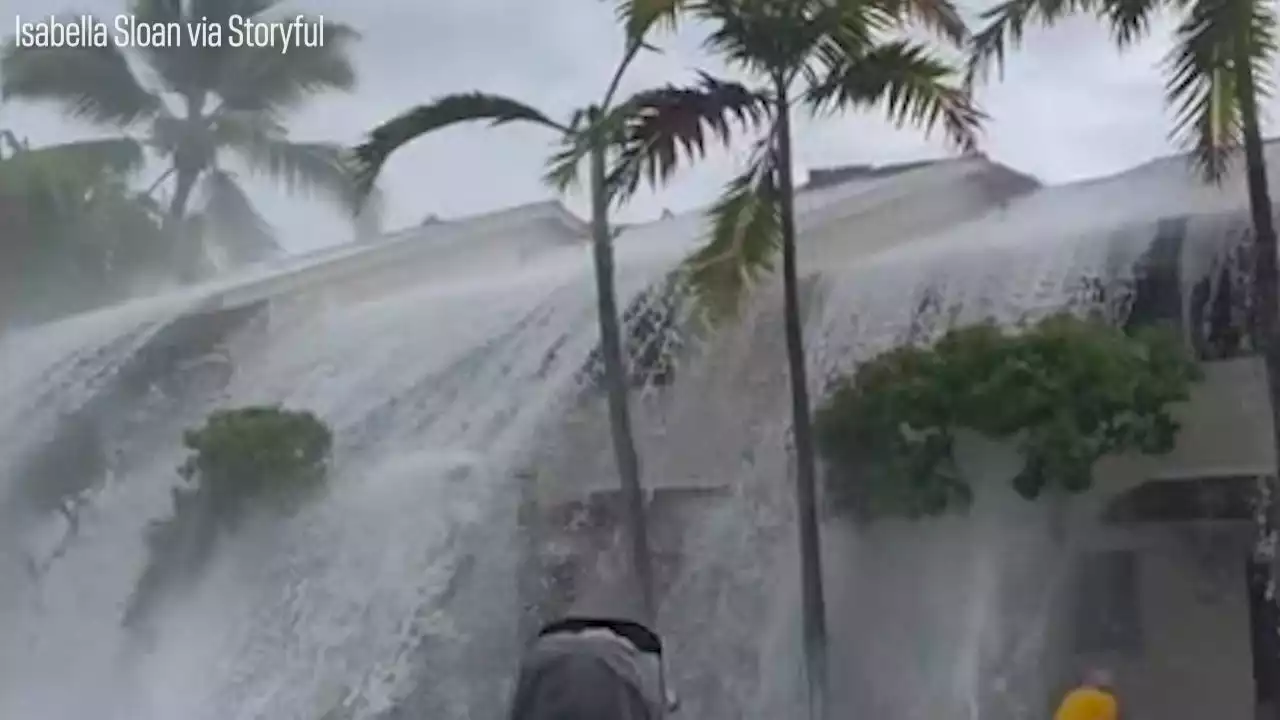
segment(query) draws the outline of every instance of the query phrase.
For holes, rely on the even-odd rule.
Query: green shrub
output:
[[[212,413],[202,427],[185,432],[182,441],[191,454],[177,470],[185,484],[173,490],[173,514],[166,519],[152,524],[147,530],[148,565],[139,580],[125,614],[124,623],[131,626],[144,615],[164,590],[198,575],[207,562],[220,533],[233,531],[252,508],[286,515],[324,484],[331,459],[332,435],[326,424],[310,412],[285,410],[277,407],[249,407]]]
[[[868,519],[883,516],[925,517],[969,507],[974,491],[956,471],[953,454],[954,432],[961,428],[1014,442],[1027,462],[1012,483],[1020,495],[1032,500],[1052,484],[1076,494],[1091,487],[1093,465],[1102,455],[1135,450],[1154,455],[1171,451],[1179,427],[1167,408],[1188,398],[1189,386],[1202,375],[1176,335],[1153,327],[1131,335],[1105,323],[1059,313],[1022,332],[1006,332],[990,322],[951,331],[932,347],[895,348],[859,366],[852,376],[841,378],[815,415],[817,449],[827,465],[827,487],[834,506]]]

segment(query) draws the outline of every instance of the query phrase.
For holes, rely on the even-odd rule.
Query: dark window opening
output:
[[[1138,263],[1133,302],[1125,329],[1131,331],[1140,327],[1155,325],[1170,325],[1181,330],[1182,322],[1181,255],[1187,228],[1187,220],[1183,218],[1167,218],[1158,222],[1154,241],[1142,259]]]
[[[1177,479],[1173,480],[1150,480],[1120,495],[1108,505],[1103,514],[1104,521],[1115,523],[1148,522],[1170,523],[1209,519],[1224,520],[1253,520],[1253,501],[1256,495],[1257,477],[1241,475]]]
[[[1087,553],[1079,562],[1078,590],[1074,628],[1075,632],[1075,649],[1077,653],[1113,653],[1128,657],[1141,657],[1144,644],[1137,581],[1137,559],[1134,552],[1126,550]]]

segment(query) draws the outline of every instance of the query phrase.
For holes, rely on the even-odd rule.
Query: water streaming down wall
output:
[[[297,719],[328,717],[496,717],[519,639],[520,510],[613,487],[602,409],[583,368],[596,342],[589,253],[578,228],[546,214],[487,219],[480,230],[446,222],[373,248],[307,259],[300,269],[257,271],[252,277],[81,317],[0,341],[0,511],[6,512],[0,565],[0,718]],[[1134,263],[1151,246],[1151,220],[1162,215],[1231,209],[1243,203],[1243,193],[1201,191],[1175,160],[1105,182],[1049,190],[1015,201],[1026,181],[976,157],[813,190],[800,203],[806,267],[823,271],[805,282],[815,389],[835,370],[890,344],[935,333],[952,319],[994,314],[1005,319],[1088,299],[1081,277],[1099,277],[1121,314]],[[743,322],[700,353],[673,343],[674,368],[636,392],[638,439],[650,485],[717,491],[686,516],[663,612],[689,717],[784,717],[795,709],[799,664],[784,365],[777,285],[766,285],[745,311]],[[119,628],[121,610],[144,561],[142,529],[165,513],[180,454],[178,432],[217,406],[272,401],[319,412],[337,432],[337,468],[327,497],[286,522],[252,524],[222,546],[203,581],[158,613],[153,647],[138,647]],[[87,479],[74,537],[56,513],[38,519],[16,500],[26,464],[69,422],[105,416],[107,460]],[[631,230],[619,240],[619,293],[629,299],[654,286],[697,239],[699,218],[680,217]],[[201,310],[217,330],[183,343],[169,364],[138,363],[182,316]],[[1184,249],[1194,277],[1222,256]],[[111,411],[123,406],[139,420],[113,426]],[[960,634],[956,652],[972,651],[973,637]]]

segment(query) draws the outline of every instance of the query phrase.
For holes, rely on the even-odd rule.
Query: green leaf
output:
[[[587,158],[590,151],[590,135],[586,131],[586,127],[589,122],[590,114],[587,109],[579,109],[572,114],[555,150],[548,160],[543,180],[559,194],[579,186],[579,171],[583,160]],[[618,119],[619,114],[616,110],[605,122],[616,128],[620,123]],[[605,129],[605,134],[609,137],[617,137],[617,129]]]
[[[464,122],[486,121],[495,126],[520,121],[535,123],[565,134],[568,130],[531,106],[506,97],[477,92],[472,92],[445,96],[425,105],[415,107],[375,128],[364,143],[355,148],[357,188],[358,195],[362,197],[369,192],[389,157],[401,147],[426,134]]]
[[[622,128],[617,135],[616,159],[609,173],[608,185],[615,198],[624,199],[634,194],[645,179],[653,186],[666,182],[675,172],[682,154],[690,160],[704,157],[708,139],[718,140],[724,146],[728,145],[735,122],[744,129],[762,126],[770,117],[770,98],[766,94],[753,91],[738,83],[719,79],[703,73],[696,85],[685,87],[670,85],[638,93],[620,104],[614,114]]]
[[[685,0],[620,0],[617,4],[617,16],[624,28],[630,41],[639,42],[647,35],[651,28],[664,25],[674,31]]]
[[[11,40],[0,54],[0,94],[3,98],[55,103],[70,117],[96,123],[123,127],[154,116],[163,106],[161,99],[144,88],[129,66],[122,50],[113,44],[102,47],[20,48]]]
[[[197,578],[205,568],[220,537],[237,530],[250,509],[258,508],[287,516],[324,486],[331,465],[333,436],[326,423],[310,412],[258,406],[213,412],[202,426],[183,432],[183,444],[191,453],[177,470],[184,483],[172,492],[173,514],[148,526],[145,537],[149,559],[126,605],[122,625],[137,630],[170,592]]]
[[[1245,13],[1253,3],[1238,3],[1231,0],[1197,0],[1188,5],[1187,14],[1175,31],[1175,47],[1167,58],[1166,99],[1175,112],[1173,138],[1181,145],[1191,150],[1193,162],[1207,181],[1219,182],[1228,171],[1231,158],[1241,145],[1242,120],[1235,66],[1237,48],[1250,31],[1250,22],[1256,22],[1264,43],[1271,34],[1274,24],[1270,9],[1251,15]],[[1245,54],[1258,59],[1258,52]],[[1255,50],[1262,51],[1266,46],[1258,45]]]
[[[689,0],[686,6],[689,16],[710,29],[703,43],[704,48],[750,71],[768,76],[777,70],[789,70],[801,63],[804,55],[817,39],[815,32],[825,27],[825,23],[809,18],[815,3],[802,0],[785,4],[775,3],[770,0]]]
[[[1148,35],[1154,18],[1164,7],[1156,0],[1108,0],[1099,8],[1099,13],[1109,25],[1113,39],[1120,49],[1126,49]]]
[[[1048,317],[1025,331],[1015,332],[987,323],[950,330],[931,347],[899,346],[859,365],[853,374],[840,377],[814,416],[816,446],[826,464],[835,502],[864,516],[890,515],[920,518],[966,507],[974,491],[955,471],[950,437],[961,428],[1016,444],[1026,463],[1011,481],[1016,492],[1032,500],[1052,486],[1069,493],[1086,492],[1092,485],[1092,467],[1102,455],[1135,451],[1157,454],[1172,450],[1178,428],[1169,406],[1187,400],[1190,385],[1202,376],[1178,336],[1155,330],[1128,337],[1119,329],[1096,320],[1084,320],[1065,313]]]
[[[900,21],[918,24],[931,33],[957,46],[969,40],[969,31],[956,6],[949,0],[876,0],[872,3],[865,0],[841,0],[836,4],[850,8],[851,12],[867,12],[863,6],[872,5],[877,6]]]
[[[43,184],[62,187],[80,187],[108,174],[122,176],[132,175],[143,167],[146,160],[141,145],[130,138],[104,138],[106,139],[78,141],[35,148],[25,148],[0,162],[0,176],[10,178],[9,182],[15,182],[21,177],[26,184]]]
[[[883,103],[889,119],[898,126],[913,125],[928,132],[940,124],[949,141],[965,151],[976,148],[979,130],[985,115],[976,108],[967,90],[950,83],[956,74],[949,65],[932,57],[923,46],[905,40],[876,47],[860,57],[847,59],[831,68],[805,96],[805,101],[815,112],[878,106]]]
[[[735,315],[749,287],[764,273],[772,270],[773,262],[782,241],[779,196],[775,181],[775,166],[766,141],[758,145],[753,161],[745,171],[729,182],[723,196],[707,211],[713,227],[707,243],[683,262],[681,272],[694,299],[696,308],[710,326],[716,325]]]

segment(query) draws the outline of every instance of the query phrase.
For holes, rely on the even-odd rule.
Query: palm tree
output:
[[[767,98],[769,130],[757,145],[746,170],[730,182],[721,200],[710,210],[714,226],[708,243],[686,264],[688,278],[714,320],[733,313],[750,282],[771,267],[776,253],[781,248],[786,342],[792,400],[806,656],[812,717],[825,718],[827,649],[816,502],[816,473],[797,275],[791,113],[795,104],[813,112],[882,108],[894,125],[917,125],[927,130],[940,123],[951,140],[965,151],[974,148],[982,115],[971,103],[968,93],[950,81],[956,73],[920,43],[888,37],[904,30],[909,22],[916,22],[955,45],[967,39],[966,28],[950,0],[622,0],[621,11],[629,27],[641,30],[656,23],[674,24],[679,17],[689,17],[710,28],[704,45],[737,67],[762,79],[758,93]]]
[[[1254,230],[1253,287],[1251,333],[1262,354],[1273,422],[1273,443],[1280,458],[1280,294],[1277,261],[1277,240],[1258,113],[1258,97],[1268,98],[1272,90],[1271,71],[1277,56],[1277,16],[1274,4],[1260,0],[1190,0],[1186,2],[1160,2],[1156,0],[1006,0],[982,15],[986,25],[974,35],[969,69],[970,83],[984,78],[993,65],[1002,70],[1007,46],[1019,46],[1029,21],[1049,27],[1072,13],[1095,14],[1106,26],[1121,51],[1146,35],[1156,15],[1167,8],[1177,11],[1181,19],[1174,31],[1175,47],[1166,60],[1166,100],[1174,110],[1174,138],[1190,149],[1192,164],[1205,181],[1219,185],[1228,173],[1233,156],[1243,147],[1250,209]],[[1273,516],[1280,496],[1272,492]]]
[[[282,182],[290,190],[318,191],[350,203],[353,187],[338,145],[290,141],[282,121],[285,114],[321,92],[352,90],[356,78],[346,49],[357,35],[349,27],[326,22],[322,47],[291,46],[286,54],[277,47],[187,46],[123,50],[119,46],[35,48],[9,43],[0,58],[0,90],[5,98],[54,103],[70,117],[118,130],[159,156],[167,167],[159,182],[172,182],[165,222],[176,239],[185,224],[193,193],[201,191],[209,224],[231,262],[255,261],[278,250],[269,228],[239,183],[240,178],[223,164],[227,150],[234,153],[253,173],[263,173]],[[268,14],[280,0],[132,0],[129,12],[142,23],[177,23],[185,27],[205,21],[225,24],[231,14],[279,23]],[[186,275],[196,272],[199,259],[184,258],[179,266]],[[175,241],[174,252],[194,252]],[[144,84],[144,78],[155,77],[155,85]]]
[[[632,194],[643,177],[658,182],[670,176],[675,158],[681,153],[700,155],[709,135],[728,142],[730,118],[748,121],[757,114],[760,99],[739,85],[704,76],[699,84],[689,87],[668,86],[644,91],[622,100],[616,100],[621,78],[638,54],[647,48],[642,35],[631,35],[625,53],[600,101],[572,113],[567,121],[557,121],[531,105],[508,97],[478,92],[447,95],[411,109],[375,128],[355,151],[361,188],[369,188],[392,153],[421,136],[465,122],[486,122],[494,126],[523,121],[549,130],[557,138],[557,149],[549,160],[545,180],[560,193],[577,184],[580,164],[587,163],[598,315],[611,438],[627,511],[633,570],[641,591],[646,622],[653,623],[656,616],[653,575],[638,454],[635,447],[628,406],[628,377],[623,356],[614,278],[613,237],[609,219],[610,206]],[[647,131],[654,141],[642,146],[633,141]]]
[[[0,324],[40,320],[125,296],[139,277],[157,272],[158,250],[163,250],[159,207],[129,185],[145,160],[138,145],[124,139],[91,140],[34,148],[10,131],[0,130],[0,271],[0,305],[6,312]]]

